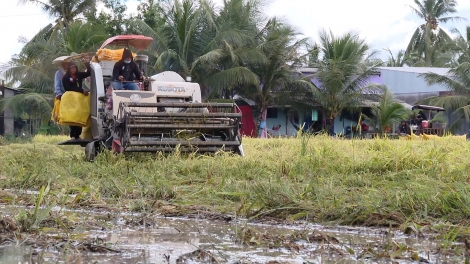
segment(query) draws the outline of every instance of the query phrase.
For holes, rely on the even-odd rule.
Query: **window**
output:
[[[298,112],[296,111],[292,111],[292,115],[293,121],[294,123],[299,124],[300,122],[300,117]]]
[[[278,115],[277,114],[278,109],[276,108],[268,108],[267,111],[267,117],[265,118],[277,118]]]
[[[316,109],[312,109],[311,117],[311,121],[315,121],[314,122],[318,121],[318,110]]]

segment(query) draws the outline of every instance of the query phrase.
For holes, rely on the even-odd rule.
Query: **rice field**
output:
[[[115,156],[108,152],[101,153],[93,164],[84,160],[84,149],[79,147],[55,145],[68,137],[50,136],[36,136],[32,141],[13,143],[0,139],[0,189],[17,190],[38,190],[49,183],[52,195],[46,199],[45,203],[57,200],[65,194],[77,194],[81,200],[71,199],[63,202],[64,206],[77,207],[99,206],[113,210],[136,211],[150,211],[173,215],[184,215],[196,212],[229,215],[251,219],[304,220],[325,224],[398,226],[407,223],[435,223],[442,222],[466,226],[470,217],[470,144],[464,137],[450,136],[439,138],[404,140],[375,139],[371,140],[345,140],[321,136],[312,137],[257,139],[243,138],[245,158],[219,152],[213,156],[185,155],[176,152],[170,155],[147,155]],[[3,197],[0,191],[0,203],[20,203],[20,201]]]

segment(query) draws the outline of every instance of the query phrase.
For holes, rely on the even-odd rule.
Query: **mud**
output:
[[[289,225],[249,223],[241,219],[222,218],[221,220],[212,220],[194,215],[190,218],[163,217],[156,215],[147,215],[101,211],[71,210],[61,210],[60,218],[56,209],[51,212],[49,218],[41,222],[41,229],[29,233],[25,233],[0,227],[0,263],[171,263],[355,263],[464,263],[469,252],[463,242],[449,236],[438,236],[432,233],[410,232],[408,236],[397,229],[333,226],[329,227],[304,223],[293,223]],[[0,207],[0,217],[13,219],[18,213],[19,207]]]

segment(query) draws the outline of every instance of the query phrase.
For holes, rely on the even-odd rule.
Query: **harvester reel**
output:
[[[189,102],[159,102],[155,103],[121,102],[110,127],[110,133],[115,141],[113,145],[120,144],[122,152],[171,152],[177,149],[184,152],[197,152],[201,153],[216,152],[220,150],[229,151],[243,156],[243,150],[240,146],[239,126],[241,117],[241,113],[225,112],[209,112],[207,107],[216,108],[234,108],[234,104],[206,103],[190,103]]]
[[[129,113],[125,113],[124,123],[122,125],[121,132],[122,130],[121,143],[124,149],[128,146],[130,139],[131,139],[130,128],[127,124],[131,124],[131,120],[132,118]]]

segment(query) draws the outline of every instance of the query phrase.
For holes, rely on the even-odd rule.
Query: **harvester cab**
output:
[[[90,96],[90,127],[86,128],[90,131],[89,135],[79,140],[70,140],[58,144],[63,145],[80,145],[84,147],[87,160],[92,161],[101,149],[112,150],[116,153],[141,152],[172,152],[176,150],[183,152],[212,153],[220,151],[227,151],[243,156],[243,150],[239,130],[241,126],[241,113],[235,103],[203,103],[201,99],[201,90],[199,84],[188,81],[175,72],[167,71],[154,75],[139,83],[140,90],[113,90],[110,86],[113,68],[119,58],[109,59],[101,53],[107,45],[133,47],[139,51],[146,49],[154,39],[139,35],[121,35],[109,39],[103,44],[91,63]],[[147,55],[135,55],[134,60],[145,75],[148,59]]]

